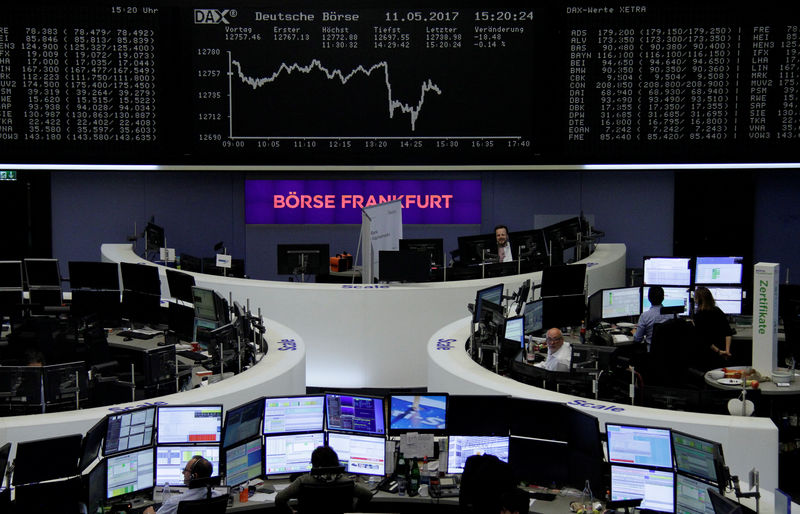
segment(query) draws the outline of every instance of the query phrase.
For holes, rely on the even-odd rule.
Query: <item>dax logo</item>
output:
[[[436,346],[436,350],[450,350],[454,348],[453,343],[455,343],[457,339],[441,339],[437,341]]]
[[[297,343],[292,339],[286,339],[279,341],[279,345],[278,351],[295,351],[297,348]]]
[[[194,24],[229,24],[229,20],[225,17],[229,15],[231,17],[236,17],[238,11],[226,9],[224,10],[214,9],[194,9]]]

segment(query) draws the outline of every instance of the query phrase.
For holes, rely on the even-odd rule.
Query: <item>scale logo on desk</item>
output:
[[[436,344],[436,350],[451,350],[454,348],[453,343],[455,343],[457,339],[439,339]]]
[[[278,351],[297,351],[297,342],[293,339],[284,339],[278,342],[279,345]]]

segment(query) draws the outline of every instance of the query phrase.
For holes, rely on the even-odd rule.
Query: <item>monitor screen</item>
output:
[[[265,474],[270,475],[308,472],[311,468],[311,453],[318,447],[324,445],[324,433],[319,433],[265,436]]]
[[[21,485],[78,475],[78,462],[81,452],[82,435],[76,434],[66,436],[30,441],[21,442],[17,444],[13,480],[13,485]]]
[[[448,398],[448,432],[453,434],[482,436],[487,435],[507,435],[509,431],[509,418],[512,417],[507,403],[508,397],[496,395],[455,395]]]
[[[509,458],[509,436],[474,436],[452,435],[448,437],[448,450],[447,473],[452,474],[459,473],[463,473],[465,463],[470,456],[487,454],[494,455],[504,462],[508,462]]]
[[[193,276],[188,274],[177,271],[167,268],[166,273],[170,296],[176,299],[190,303],[194,302],[194,298],[192,292],[192,287],[195,286],[195,281]]]
[[[140,264],[121,262],[120,267],[121,272],[123,289],[153,295],[161,296],[161,285],[159,276],[158,267],[154,265]]]
[[[23,289],[22,268],[22,261],[0,261],[0,289]]]
[[[168,302],[167,319],[168,329],[176,334],[180,340],[189,342],[194,340],[195,313],[193,308],[173,302]]]
[[[691,283],[691,275],[690,258],[686,257],[645,257],[644,261],[643,282],[646,285],[679,286],[689,286]]]
[[[73,404],[76,400],[76,396],[80,395],[80,398],[88,398],[89,384],[88,375],[85,361],[77,361],[75,362],[50,365],[43,367],[45,400],[49,404],[68,403]]]
[[[323,430],[325,396],[312,396],[278,397],[266,398],[264,402],[264,424],[263,428],[264,434],[294,433],[303,432],[317,432]]]
[[[557,327],[580,326],[585,319],[585,298],[581,295],[548,297],[542,299],[543,304],[542,309],[543,328],[547,329]]]
[[[640,508],[660,512],[674,513],[675,488],[675,477],[672,471],[611,465],[611,500],[614,501],[643,498]]]
[[[83,472],[98,457],[101,445],[106,432],[106,418],[103,418],[87,431],[83,439],[81,457],[79,463],[79,472]]]
[[[427,282],[429,278],[431,265],[428,257],[422,253],[407,251],[395,251],[379,250],[379,257],[378,265],[379,273],[379,278],[381,282],[405,282],[414,283]]]
[[[606,424],[608,459],[610,463],[629,464],[652,467],[667,468],[672,468],[672,459],[671,436],[669,429],[648,427]]]
[[[155,422],[155,406],[118,413],[107,416],[107,429],[105,439],[104,452],[106,456],[125,451],[152,445]]]
[[[399,250],[403,251],[421,253],[425,255],[430,266],[441,265],[445,264],[444,248],[443,239],[439,238],[433,238],[429,239],[399,239]]]
[[[742,283],[743,257],[697,257],[695,263],[695,284],[710,285],[738,285]]]
[[[113,290],[120,291],[119,272],[119,267],[118,263],[104,262],[69,261],[68,266],[70,277],[69,281],[71,289],[82,289]]]
[[[497,305],[502,305],[504,286],[503,284],[499,284],[479,290],[476,294],[476,298],[474,306],[473,318],[473,322],[479,322],[481,319],[481,305],[484,300],[488,301]]]
[[[33,287],[49,286],[50,287],[61,287],[61,283],[58,260],[54,259],[25,259],[24,264],[28,286]]]
[[[553,266],[545,268],[542,272],[541,297],[547,297],[569,295],[584,295],[585,286],[586,264],[573,264],[575,265]]]
[[[121,307],[120,294],[118,290],[87,290],[73,290],[71,296],[70,311],[71,315],[77,319],[95,320],[105,327],[113,328],[121,325],[122,312]]]
[[[176,349],[175,345],[170,345],[149,349],[143,354],[144,360],[144,375],[145,385],[153,385],[166,383],[174,380],[176,372]]]
[[[505,331],[504,338],[507,340],[518,342],[521,348],[524,348],[525,344],[524,336],[525,332],[524,323],[524,316],[517,316],[515,317],[507,318],[505,324]]]
[[[165,246],[165,235],[164,228],[149,221],[146,226],[144,232],[147,251],[156,251]]]
[[[192,405],[188,406],[158,406],[158,435],[157,440],[159,445],[175,443],[180,444],[195,443],[204,444],[217,443],[221,442],[222,410],[222,405]]]
[[[715,483],[719,482],[717,470],[721,459],[721,444],[677,431],[672,431],[672,443],[677,471],[690,474]]]
[[[742,506],[733,500],[728,498],[722,494],[712,489],[708,491],[708,493],[712,503],[715,514],[741,514],[743,510]]]
[[[226,410],[223,434],[223,447],[227,448],[260,434],[263,402],[260,398],[258,399],[231,409]]]
[[[663,287],[664,293],[664,299],[662,303],[662,307],[669,307],[684,306],[684,310],[680,315],[684,316],[690,314],[690,293],[689,289],[682,287]],[[651,307],[651,304],[648,298],[649,287],[642,287],[642,312],[648,311]]]
[[[497,255],[489,252],[496,252],[496,242],[495,233],[490,234],[486,234],[470,236],[458,236],[458,249],[459,259],[462,264],[473,264],[483,262],[485,257],[487,260],[493,257],[497,258]]]
[[[219,459],[220,451],[219,446],[189,446],[156,446],[156,486],[162,486],[166,484],[184,486],[184,478],[183,471],[192,457],[199,455],[210,461],[213,467],[212,476],[219,476]]]
[[[446,429],[447,408],[448,396],[444,394],[427,394],[423,395],[390,395],[390,430],[407,431],[438,431]]]
[[[385,435],[384,410],[384,403],[383,398],[358,396],[326,393],[325,400],[328,430],[354,432],[358,432],[377,435]]]
[[[382,437],[376,437],[347,434],[329,433],[328,438],[328,444],[337,454],[341,465],[345,466],[346,472],[365,475],[384,476],[385,470],[386,440]]]
[[[277,266],[279,275],[306,274],[316,275],[319,274],[328,274],[330,269],[330,253],[329,244],[277,244]]]
[[[603,320],[608,320],[638,316],[641,314],[641,288],[637,287],[629,287],[631,288],[605,289],[602,292],[602,310],[601,315]]]
[[[238,485],[261,476],[263,472],[263,450],[261,437],[229,448],[225,452],[226,480],[225,484],[230,487]]]
[[[676,477],[676,500],[675,509],[676,514],[714,514],[714,508],[708,490],[712,486],[705,482],[678,473]]]
[[[523,311],[525,334],[532,334],[541,331],[543,328],[543,300],[537,300],[526,303]]]
[[[123,291],[121,308],[123,316],[131,321],[148,325],[157,325],[161,323],[161,309],[160,305],[161,299],[159,295],[152,294],[135,291],[126,290]]]
[[[717,307],[719,307],[725,314],[734,315],[742,314],[742,305],[743,291],[741,287],[707,287],[711,293]]]
[[[218,318],[217,313],[217,305],[214,298],[214,294],[213,290],[196,287],[192,287],[192,294],[196,317],[203,320],[214,321],[216,322]]]
[[[152,447],[137,451],[108,458],[106,464],[107,473],[106,478],[106,498],[108,499],[141,491],[154,487],[154,457]]]

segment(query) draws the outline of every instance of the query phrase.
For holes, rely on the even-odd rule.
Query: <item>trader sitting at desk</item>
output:
[[[145,510],[143,514],[173,514],[177,512],[178,505],[181,501],[190,500],[198,500],[206,497],[207,491],[205,487],[191,488],[185,493],[179,495],[175,494],[171,495],[156,512],[151,506]],[[207,478],[211,476],[213,471],[213,464],[203,457],[199,455],[194,455],[187,463],[183,473],[185,485],[189,486],[191,481],[200,478]],[[212,496],[217,496],[216,491],[212,491]]]
[[[649,352],[653,334],[653,327],[655,324],[662,323],[671,319],[671,316],[661,314],[661,310],[664,297],[664,289],[660,286],[650,286],[648,293],[648,299],[651,304],[650,309],[640,315],[638,323],[634,331],[634,342],[638,343],[644,340],[647,346],[647,351]]]
[[[571,345],[565,342],[561,330],[557,328],[550,328],[546,334],[546,344],[548,348],[547,356],[545,361],[535,364],[535,366],[543,368],[549,371],[569,371],[571,359]]]
[[[509,242],[508,229],[505,225],[499,225],[495,228],[495,232],[497,247],[498,262],[509,262],[513,261],[511,246]]]

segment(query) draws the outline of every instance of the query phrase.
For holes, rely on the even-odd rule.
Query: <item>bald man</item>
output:
[[[550,328],[546,334],[546,342],[548,349],[547,357],[545,361],[535,364],[538,367],[544,368],[549,371],[569,371],[571,359],[571,348],[570,344],[565,342],[561,330],[557,328]]]
[[[207,491],[205,487],[201,487],[190,489],[182,494],[172,494],[162,505],[156,512],[151,506],[145,510],[143,514],[173,514],[177,512],[179,502],[187,500],[196,500],[206,498]],[[206,478],[211,476],[213,471],[213,466],[211,462],[199,455],[194,455],[187,463],[183,471],[184,485],[189,486],[191,481],[198,478]],[[218,496],[217,492],[212,490],[212,496]]]

